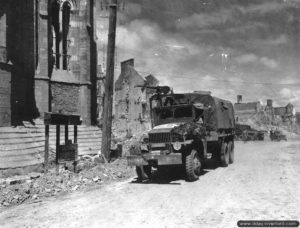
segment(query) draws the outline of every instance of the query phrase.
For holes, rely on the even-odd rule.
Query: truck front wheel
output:
[[[196,150],[193,149],[189,155],[185,157],[185,165],[186,177],[187,181],[194,181],[198,180],[201,172],[201,163],[200,158]]]
[[[136,166],[136,171],[138,178],[136,179],[140,182],[142,182],[142,181],[147,179],[151,179],[151,166]]]

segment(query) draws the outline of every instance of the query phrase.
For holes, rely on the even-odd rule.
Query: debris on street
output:
[[[45,198],[60,195],[58,194],[73,192],[87,189],[91,187],[100,186],[107,183],[128,178],[134,175],[133,169],[127,166],[127,163],[125,159],[117,159],[110,163],[105,163],[100,160],[102,159],[87,156],[83,156],[78,165],[79,172],[75,173],[70,169],[61,168],[57,169],[55,165],[50,166],[47,173],[31,173],[27,175],[13,177],[0,179],[0,207],[7,207],[24,203],[26,201],[33,203],[38,202]]]

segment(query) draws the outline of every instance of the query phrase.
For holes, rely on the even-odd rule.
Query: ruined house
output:
[[[274,107],[274,114],[275,118],[279,119],[283,121],[293,121],[294,117],[294,112],[295,114],[294,107],[291,103],[288,103],[286,106],[282,107]]]
[[[237,97],[237,103],[234,104],[235,116],[237,122],[241,122],[246,121],[249,119],[250,119],[262,110],[262,106],[260,102],[259,101],[253,102],[242,103],[242,97],[243,96],[239,95]]]
[[[149,75],[145,78],[140,75],[134,68],[134,59],[130,59],[121,63],[121,72],[118,78],[115,83],[115,100],[114,123],[114,127],[119,135],[126,136],[138,135],[140,133],[150,128],[150,116],[149,99],[151,95],[155,92],[154,90],[135,86],[157,86],[159,82],[153,75]]]
[[[31,120],[41,116],[47,111],[80,114],[84,123],[89,125],[96,123],[96,89],[97,55],[94,26],[94,0],[42,0],[38,1],[28,0],[0,0],[0,78],[1,82],[0,93],[0,126],[20,125],[24,120]]]

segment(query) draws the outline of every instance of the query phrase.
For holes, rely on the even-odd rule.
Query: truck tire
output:
[[[229,164],[233,164],[234,162],[234,141],[230,141],[228,144],[229,156]]]
[[[191,181],[190,182],[198,180],[201,172],[201,163],[200,158],[197,151],[193,149],[189,155],[185,157],[185,165],[186,177],[187,181]]]
[[[223,142],[221,146],[220,156],[221,166],[222,167],[227,167],[229,163],[229,157],[228,144],[224,142]]]
[[[136,179],[140,182],[142,182],[142,181],[147,179],[151,179],[151,166],[136,166],[136,171],[138,178]]]

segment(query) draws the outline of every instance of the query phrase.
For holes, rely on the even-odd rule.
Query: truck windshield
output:
[[[190,106],[186,107],[179,107],[174,110],[174,118],[192,117],[193,116],[192,107]]]
[[[174,118],[172,119],[184,118],[193,117],[193,115],[192,106],[186,106],[184,107],[160,108],[155,108],[155,113],[159,118],[160,119],[165,119]]]

